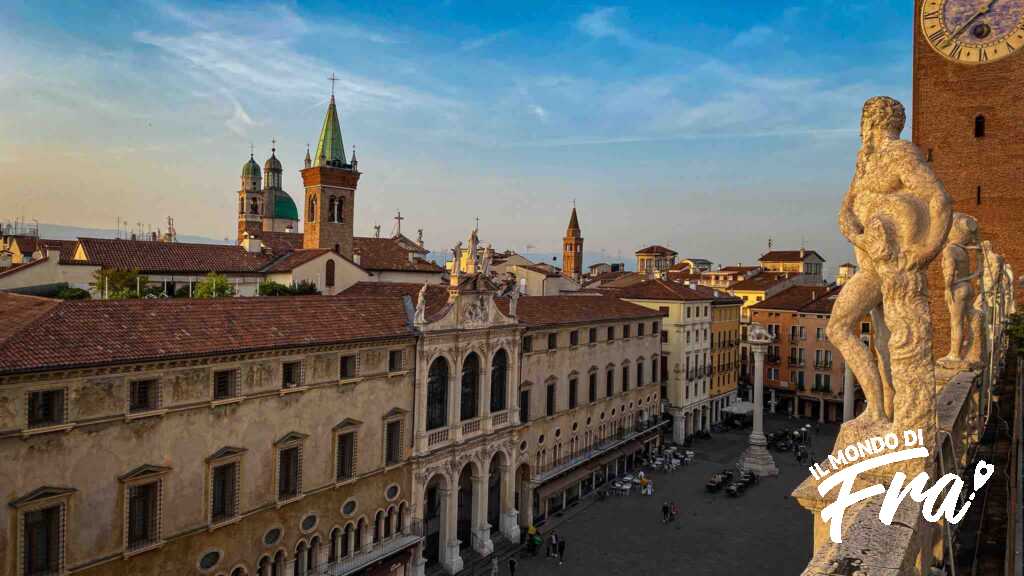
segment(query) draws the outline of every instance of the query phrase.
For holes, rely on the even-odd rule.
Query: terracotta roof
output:
[[[80,238],[79,243],[83,247],[87,261],[73,261],[77,264],[86,264],[121,270],[137,270],[143,273],[257,273],[270,262],[270,257],[260,254],[250,254],[242,246],[230,245],[87,238]]]
[[[543,264],[538,264],[528,265],[520,264],[515,267],[518,268],[522,268],[545,275],[547,277],[557,277],[561,276],[560,272],[556,268]]]
[[[444,270],[436,264],[422,258],[419,253],[408,250],[401,245],[399,239],[391,238],[354,237],[354,253],[359,255],[359,266],[370,271],[402,271],[440,273]],[[410,262],[409,253],[415,254]]]
[[[684,301],[723,300],[739,300],[726,292],[695,284],[686,285],[681,283],[669,280],[653,279],[614,292],[621,298],[634,299]]]
[[[37,315],[34,322],[24,323],[0,345],[0,374],[183,358],[270,349],[325,345],[354,341],[413,336],[405,306],[393,298],[339,298],[328,296],[298,296],[203,299],[161,299],[82,301],[64,301]]]
[[[790,287],[750,308],[760,310],[778,310],[797,311],[821,314],[830,314],[836,296],[841,288],[824,286],[808,286],[798,285]]]
[[[414,307],[423,284],[415,283],[404,283],[374,282],[364,281],[355,284],[341,292],[336,296],[346,298],[385,297],[401,299],[407,295],[410,299]],[[440,310],[447,304],[449,295],[447,286],[439,284],[428,284],[426,298],[427,316],[432,315]]]
[[[303,249],[304,233],[298,233],[261,231],[255,236],[274,253],[281,253],[293,250]]]
[[[647,278],[645,274],[634,272],[627,272],[623,273],[607,273],[610,274],[619,274],[618,277],[602,282],[601,288],[624,288],[645,281]],[[599,278],[603,276],[602,274]]]
[[[761,256],[759,262],[803,262],[807,256],[814,255],[824,261],[824,258],[814,250],[786,250],[784,251],[771,251]],[[803,251],[803,257],[801,254]]]
[[[662,312],[624,301],[614,295],[583,294],[548,296],[521,296],[517,305],[517,319],[529,327],[534,327],[659,317],[663,316]],[[502,313],[508,313],[508,298],[495,299]]]
[[[60,304],[60,300],[10,293],[0,292],[0,343],[2,343],[40,317],[45,315],[56,306]]]
[[[677,252],[663,246],[657,245],[652,245],[637,251],[635,254],[638,255],[677,255]]]
[[[779,283],[800,275],[795,273],[781,272],[761,272],[755,276],[741,281],[729,287],[730,290],[749,291],[764,291]]]
[[[264,273],[288,272],[302,265],[312,261],[332,251],[328,249],[302,249],[289,252],[274,261],[262,270]]]
[[[22,253],[30,255],[43,247],[59,247],[68,242],[74,243],[76,241],[70,240],[40,239],[34,236],[26,235],[10,236],[12,241],[16,240]]]
[[[634,273],[623,271],[611,271],[609,272],[605,272],[593,277],[590,281],[585,284],[585,286],[590,286],[599,282],[602,286],[617,279]]]
[[[742,274],[753,271],[759,270],[761,266],[726,266],[716,270],[705,271],[703,274],[709,275],[720,274]]]

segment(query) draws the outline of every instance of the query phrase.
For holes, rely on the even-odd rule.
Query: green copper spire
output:
[[[317,146],[316,155],[313,159],[313,166],[327,166],[342,167],[347,164],[344,149],[341,130],[337,111],[333,94],[332,94]]]

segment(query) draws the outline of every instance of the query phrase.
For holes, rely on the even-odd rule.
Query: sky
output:
[[[273,139],[285,170],[284,185],[302,209],[300,170],[308,143],[315,147],[334,75],[345,146],[356,148],[362,175],[356,197],[356,234],[369,236],[377,223],[387,235],[400,208],[407,236],[422,228],[428,248],[441,251],[467,236],[479,217],[481,240],[523,252],[559,251],[573,201],[577,207],[588,259],[631,260],[633,251],[653,243],[668,245],[685,257],[703,257],[723,265],[754,262],[768,247],[817,249],[828,261],[826,272],[850,258],[851,251],[836,229],[836,212],[854,169],[860,106],[869,97],[885,93],[910,106],[913,4],[903,0],[668,1],[619,4],[460,1],[418,2],[193,2],[160,0],[124,3],[5,0],[0,27],[0,175],[0,220],[23,218],[53,224],[113,228],[115,217],[156,227],[173,215],[178,232],[234,239],[240,171],[253,145],[258,163],[268,157]]]

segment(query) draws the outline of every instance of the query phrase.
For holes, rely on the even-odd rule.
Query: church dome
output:
[[[252,155],[249,160],[243,165],[242,174],[242,178],[246,178],[259,179],[261,175],[259,165],[255,161]]]
[[[276,151],[272,151],[272,155],[265,161],[264,168],[267,171],[281,172],[283,170],[281,162],[276,157]]]
[[[290,195],[283,191],[275,191],[274,196],[274,217],[280,219],[295,220],[296,222],[299,218],[296,205]]]

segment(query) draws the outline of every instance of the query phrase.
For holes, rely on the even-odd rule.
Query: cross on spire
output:
[[[475,229],[478,230],[479,230],[479,217],[476,217],[475,220]]]
[[[405,219],[401,214],[400,210],[398,210],[395,218],[396,222],[396,236],[401,234],[401,221]]]
[[[334,96],[335,88],[335,83],[338,79],[333,72],[332,75],[328,78],[331,82],[331,94],[332,98]]]
[[[250,146],[250,155],[252,159],[254,156],[254,145],[251,141]]]
[[[276,138],[274,139],[272,139],[272,154],[276,153]]]

